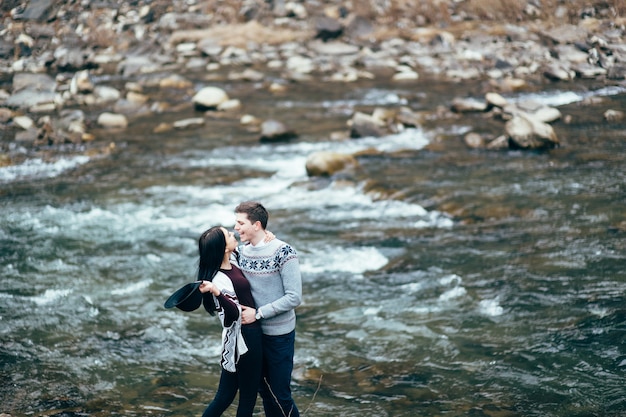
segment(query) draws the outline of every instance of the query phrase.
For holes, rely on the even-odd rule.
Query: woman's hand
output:
[[[266,230],[265,233],[265,235],[264,242],[267,243],[275,239],[276,238],[274,234],[270,231]]]
[[[241,311],[242,320],[242,324],[248,324],[252,323],[257,320],[256,319],[255,317],[256,313],[256,309],[252,307],[245,306],[241,306],[242,312]]]
[[[199,287],[200,292],[203,293],[211,292],[216,297],[220,295],[220,291],[211,281],[207,281],[203,280]]]

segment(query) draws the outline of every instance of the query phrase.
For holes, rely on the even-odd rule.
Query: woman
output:
[[[230,263],[231,254],[237,249],[238,243],[233,233],[222,227],[215,226],[205,231],[199,239],[199,258],[198,280],[202,281],[198,289],[203,293],[203,303],[206,310],[212,315],[217,313],[223,327],[221,361],[222,370],[218,389],[214,398],[203,413],[203,417],[219,417],[230,406],[239,390],[239,402],[236,417],[248,417],[252,416],[256,402],[261,377],[262,361],[262,330],[258,321],[243,326],[241,322],[241,306],[255,306],[248,281],[238,267]]]

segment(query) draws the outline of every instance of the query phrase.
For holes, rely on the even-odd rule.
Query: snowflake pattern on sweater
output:
[[[286,260],[292,256],[296,256],[296,252],[290,245],[284,244],[275,255],[273,259],[252,259],[248,258],[240,259],[240,266],[242,269],[259,271],[271,271],[280,267]]]

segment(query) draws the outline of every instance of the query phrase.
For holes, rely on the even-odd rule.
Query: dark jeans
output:
[[[260,393],[263,400],[263,404],[266,417],[299,417],[299,411],[291,395],[291,390],[290,386],[293,367],[293,362],[295,343],[295,330],[287,334],[277,336],[263,335],[263,379],[260,389]]]
[[[217,392],[214,398],[205,410],[202,417],[219,417],[232,403],[239,390],[239,402],[236,417],[251,417],[253,414],[261,379],[262,365],[262,331],[260,325],[252,325],[250,326],[242,326],[242,333],[249,351],[241,356],[237,364],[237,371],[234,373],[229,372],[222,369],[220,380]]]

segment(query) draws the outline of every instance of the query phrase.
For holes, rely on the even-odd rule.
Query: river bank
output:
[[[69,3],[50,0],[38,0],[27,3],[3,2],[3,40],[0,45],[0,123],[2,127],[0,166],[20,165],[34,158],[52,160],[62,154],[83,154],[92,157],[107,157],[116,151],[115,132],[143,119],[175,113],[183,119],[150,128],[157,134],[173,129],[192,129],[206,122],[207,116],[193,108],[192,98],[201,88],[215,84],[237,91],[235,85],[250,86],[220,111],[245,129],[260,129],[261,119],[245,112],[246,96],[262,89],[278,94],[298,83],[353,83],[363,79],[419,86],[419,82],[434,77],[459,83],[465,97],[482,99],[487,93],[537,91],[559,82],[566,86],[591,80],[607,86],[625,86],[626,71],[625,22],[618,4],[582,8],[578,3],[539,9],[530,2],[521,2],[509,10],[496,7],[489,10],[477,2],[446,2],[417,5],[392,1],[386,9],[376,2],[357,1],[345,4],[333,1],[317,3],[273,2],[147,2]],[[623,110],[606,108],[603,122],[616,123],[624,119]],[[441,109],[427,108],[425,118],[431,120],[441,114]],[[518,23],[495,22],[502,16]],[[467,144],[485,142],[480,139],[466,140]]]

